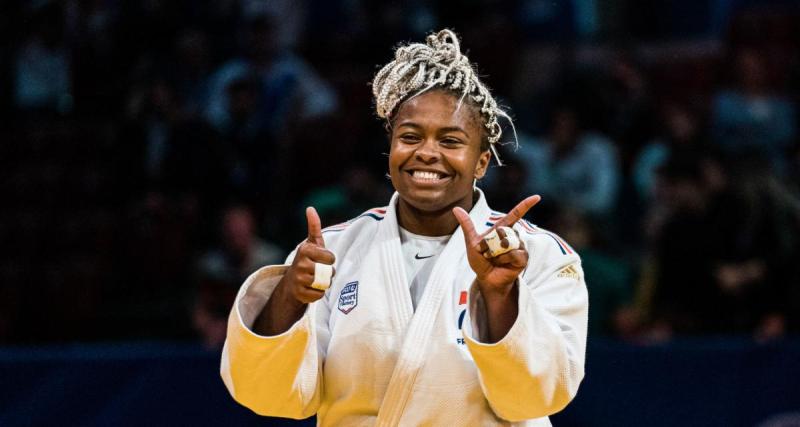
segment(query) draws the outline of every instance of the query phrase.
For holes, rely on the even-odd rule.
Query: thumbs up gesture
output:
[[[286,272],[252,326],[254,332],[261,335],[272,336],[285,332],[302,316],[308,304],[318,300],[323,297],[335,272],[332,266],[335,261],[335,257],[333,253],[325,248],[324,240],[322,235],[320,219],[314,207],[307,207],[306,212],[308,227],[308,237],[297,249],[293,262]]]
[[[292,263],[281,282],[280,286],[298,302],[303,304],[307,304],[322,298],[335,272],[332,266],[335,261],[335,256],[330,250],[326,249],[321,229],[321,221],[314,207],[307,207],[306,212],[308,227],[308,237],[298,248]]]

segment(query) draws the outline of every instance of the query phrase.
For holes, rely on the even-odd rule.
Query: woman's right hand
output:
[[[308,228],[308,237],[297,249],[294,260],[278,286],[283,287],[283,291],[293,297],[295,301],[304,305],[318,300],[324,296],[325,291],[317,289],[311,286],[315,278],[315,264],[319,263],[329,265],[333,265],[335,261],[335,256],[331,251],[326,249],[321,230],[321,221],[314,207],[307,207],[306,213]],[[335,274],[335,269],[331,277]]]
[[[321,229],[321,221],[314,207],[307,207],[306,212],[308,227],[308,237],[297,249],[292,263],[279,283],[262,311],[253,324],[253,331],[261,335],[272,336],[280,334],[286,331],[298,320],[302,317],[308,304],[320,299],[325,295],[325,291],[313,288],[312,284],[315,278],[315,263],[333,265],[335,258],[334,254],[325,247]],[[335,269],[330,277],[335,276]]]

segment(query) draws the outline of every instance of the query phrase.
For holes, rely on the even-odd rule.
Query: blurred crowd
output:
[[[492,168],[481,186],[494,209],[507,210],[528,194],[542,194],[543,201],[527,218],[562,235],[582,256],[590,297],[590,336],[607,335],[642,343],[661,342],[680,335],[745,334],[762,341],[800,332],[800,148],[797,111],[800,92],[800,9],[794,1],[635,1],[449,0],[396,2],[283,0],[159,1],[39,0],[9,4],[0,18],[0,88],[2,187],[0,279],[0,344],[132,339],[197,339],[214,348],[224,340],[227,313],[240,282],[258,266],[281,262],[305,234],[303,207],[313,204],[327,226],[386,203],[393,192],[386,176],[387,136],[372,108],[369,81],[399,41],[420,40],[430,31],[448,26],[460,34],[468,54],[515,119],[518,148],[509,127],[501,153],[505,166]]]

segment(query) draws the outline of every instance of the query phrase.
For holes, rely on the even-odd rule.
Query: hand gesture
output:
[[[332,267],[328,278],[327,283],[315,283],[315,278],[320,281],[320,270],[324,270],[326,266],[332,266],[335,261],[334,253],[326,249],[321,230],[321,221],[314,207],[307,207],[306,213],[308,228],[308,237],[298,248],[292,263],[281,282],[285,292],[292,296],[298,303],[307,304],[322,298],[335,272]]]
[[[541,196],[535,195],[523,200],[509,213],[483,234],[478,234],[467,212],[459,207],[454,208],[453,212],[462,228],[465,240],[468,261],[471,267],[476,274],[476,279],[481,291],[484,295],[491,294],[505,295],[513,286],[517,278],[527,265],[528,259],[528,252],[520,239],[520,247],[494,257],[493,257],[485,240],[486,236],[493,230],[497,230],[503,247],[508,247],[509,243],[504,229],[499,227],[511,227],[519,220],[523,218],[527,211],[541,200]]]

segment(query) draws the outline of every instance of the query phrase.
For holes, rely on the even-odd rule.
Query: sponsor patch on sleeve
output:
[[[575,279],[580,281],[580,274],[577,268],[572,264],[571,264],[561,269],[557,274],[557,277],[563,277]]]

